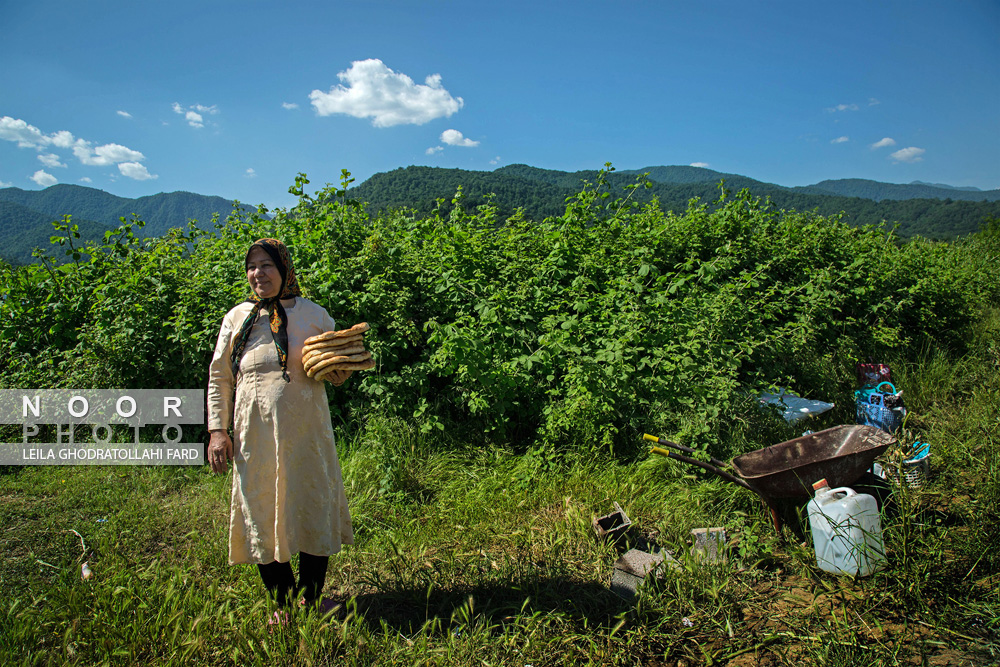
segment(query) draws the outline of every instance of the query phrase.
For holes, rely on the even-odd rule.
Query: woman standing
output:
[[[353,531],[344,490],[324,383],[306,376],[301,359],[304,339],[335,329],[335,323],[324,308],[302,297],[287,248],[279,240],[263,238],[250,245],[245,258],[246,275],[251,289],[248,300],[232,308],[224,318],[210,368],[208,395],[209,461],[215,473],[226,473],[229,458],[234,462],[229,539],[229,564],[256,563],[268,593],[283,611],[275,613],[268,623],[284,622],[293,590],[302,591],[301,604],[320,604],[329,556],[353,541]],[[297,586],[290,563],[291,555],[300,553],[299,577]],[[329,377],[334,385],[342,384],[352,373],[344,370]]]

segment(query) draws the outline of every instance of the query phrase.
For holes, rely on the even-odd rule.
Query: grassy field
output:
[[[230,476],[213,476],[207,468],[27,467],[0,471],[0,664],[385,665],[846,665],[1000,665],[1000,362],[996,317],[981,325],[978,344],[961,360],[930,353],[917,363],[893,365],[894,377],[909,403],[911,435],[932,443],[932,476],[922,489],[898,488],[883,519],[889,567],[863,580],[818,571],[811,545],[800,546],[788,530],[778,539],[761,502],[752,494],[661,457],[621,460],[584,447],[560,460],[439,443],[407,423],[372,416],[366,424],[340,433],[339,445],[357,541],[331,560],[325,593],[343,602],[343,613],[323,618],[299,613],[283,632],[267,632],[267,602],[255,568],[225,562]],[[618,552],[594,539],[590,520],[609,511],[620,501],[640,535],[673,552],[683,567],[646,586],[632,605],[607,589]],[[689,556],[690,529],[725,525],[729,538],[727,562],[709,565]],[[851,421],[850,397],[841,397],[838,408],[813,428]],[[83,560],[95,576],[81,579]]]
[[[295,179],[300,205],[271,219],[236,213],[209,235],[193,227],[143,242],[128,224],[80,251],[80,233],[67,222],[57,226],[56,244],[71,253],[0,273],[0,387],[201,387],[222,314],[247,294],[241,259],[253,238],[279,236],[292,249],[305,293],[346,323],[368,321],[377,371],[352,378],[331,405],[357,541],[331,560],[325,594],[341,602],[341,613],[325,617],[298,612],[284,631],[268,633],[269,606],[255,567],[226,564],[230,479],[200,467],[0,467],[0,665],[601,665],[1000,665],[1000,222],[954,244],[896,241],[882,229],[855,229],[810,213],[778,211],[746,192],[721,196],[716,209],[694,201],[683,216],[629,204],[634,188],[614,199],[603,176],[568,201],[565,215],[536,222],[518,215],[498,225],[496,206],[462,209],[458,191],[451,212],[420,217],[401,210],[373,220],[347,196],[348,173],[341,187],[306,195],[304,174]],[[647,430],[723,459],[801,434],[756,408],[756,390],[778,384],[838,405],[808,429],[854,422],[853,363],[870,354],[890,363],[910,413],[900,439],[931,443],[931,473],[924,487],[897,489],[882,507],[888,566],[867,578],[837,577],[818,570],[810,540],[774,532],[766,508],[753,493],[647,451],[641,435]],[[610,512],[618,501],[633,520],[635,541],[654,541],[681,562],[627,603],[608,589],[618,551],[593,539],[591,519]],[[690,555],[691,529],[724,526],[729,537],[725,563],[709,564]],[[16,438],[17,427],[4,426],[0,439]]]

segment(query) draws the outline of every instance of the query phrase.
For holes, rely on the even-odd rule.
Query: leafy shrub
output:
[[[742,191],[733,198],[724,191],[714,211],[694,199],[683,216],[663,212],[655,202],[641,207],[630,200],[640,181],[613,200],[602,175],[569,200],[562,216],[529,222],[520,213],[501,221],[492,202],[465,210],[460,189],[445,215],[440,204],[429,216],[399,210],[372,218],[349,196],[347,172],[339,188],[329,186],[313,197],[304,192],[305,175],[292,188],[300,203],[269,218],[238,208],[209,235],[193,227],[140,241],[126,222],[101,243],[74,247],[79,235],[67,220],[57,226],[56,242],[66,247],[70,262],[43,255],[27,268],[0,267],[0,360],[4,386],[202,387],[221,318],[248,293],[240,261],[253,238],[276,235],[290,247],[305,294],[322,305],[344,326],[367,320],[374,328],[367,341],[379,365],[375,372],[357,374],[331,407],[337,419],[354,420],[369,411],[414,421],[423,431],[449,430],[473,441],[493,440],[550,452],[631,451],[643,430],[682,439],[691,446],[718,451],[744,425],[756,422],[754,392],[776,383],[822,399],[848,390],[854,359],[867,355],[913,356],[927,345],[960,352],[979,307],[999,296],[995,225],[956,245],[915,240],[902,245],[880,228],[856,228],[816,214],[780,211]]]

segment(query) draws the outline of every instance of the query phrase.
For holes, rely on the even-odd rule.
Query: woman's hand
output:
[[[210,432],[210,442],[208,448],[208,457],[213,473],[226,473],[229,460],[233,458],[233,443],[226,430],[219,430],[214,430]]]
[[[326,379],[335,386],[341,386],[354,372],[350,370],[341,371],[337,370],[326,375]]]

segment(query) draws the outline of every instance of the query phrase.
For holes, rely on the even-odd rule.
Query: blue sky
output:
[[[57,183],[83,184],[128,197],[183,190],[276,207],[294,203],[287,191],[298,171],[307,173],[314,187],[339,181],[341,168],[350,170],[360,182],[375,173],[415,164],[485,170],[516,163],[563,170],[595,169],[610,161],[618,169],[695,164],[784,185],[804,185],[826,179],[863,178],[904,184],[913,180],[1000,189],[1000,2],[993,0],[938,2],[687,1],[453,2],[444,0],[327,2],[71,0],[0,1],[0,184],[31,190]]]

